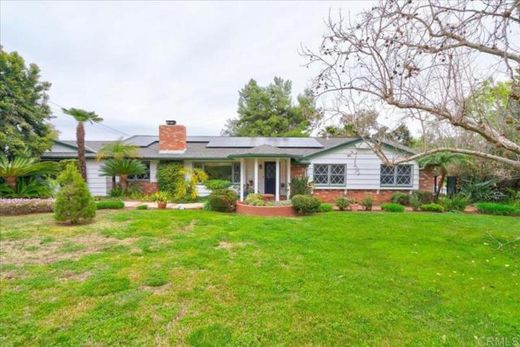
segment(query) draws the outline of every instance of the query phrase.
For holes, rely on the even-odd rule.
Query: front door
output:
[[[265,162],[264,165],[265,170],[264,179],[265,179],[264,184],[264,193],[267,194],[275,194],[276,186],[276,163],[274,162]]]

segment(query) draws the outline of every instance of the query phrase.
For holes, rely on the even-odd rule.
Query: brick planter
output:
[[[268,216],[289,217],[293,217],[297,216],[296,212],[292,206],[253,206],[244,204],[240,202],[237,202],[236,209],[236,213],[245,215],[262,216]]]

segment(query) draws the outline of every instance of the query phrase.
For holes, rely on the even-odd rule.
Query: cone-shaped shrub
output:
[[[55,219],[60,222],[66,222],[71,224],[75,224],[88,221],[95,217],[96,207],[94,200],[89,191],[87,185],[81,176],[77,168],[74,164],[68,164],[63,172],[59,175],[58,182],[60,186],[60,190],[57,194],[54,209],[55,215]]]

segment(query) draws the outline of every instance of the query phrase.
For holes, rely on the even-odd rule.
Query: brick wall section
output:
[[[186,142],[187,138],[186,131],[186,127],[182,125],[161,125],[159,128],[159,150],[166,152],[180,152],[186,150]]]
[[[291,167],[291,178],[296,177],[303,177],[306,175],[306,171],[307,165],[301,164],[292,164]]]
[[[334,203],[337,198],[342,197],[346,197],[359,203],[367,196],[371,194],[374,204],[378,205],[387,202],[391,201],[392,195],[397,192],[402,192],[406,194],[410,193],[410,191],[388,190],[348,190],[348,191],[336,189],[315,189],[312,195],[314,195],[324,202]]]
[[[140,181],[142,182],[137,182],[137,184],[141,189],[142,193],[147,194],[152,194],[158,191],[158,187],[157,182],[146,182]]]
[[[432,192],[434,187],[435,168],[425,168],[425,169],[421,169],[419,172],[419,190]]]

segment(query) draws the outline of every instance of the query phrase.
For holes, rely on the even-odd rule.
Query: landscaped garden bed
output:
[[[236,207],[236,212],[239,214],[258,216],[267,216],[290,217],[294,217],[297,215],[292,205],[273,205],[259,206],[249,205],[241,202],[237,202]]]

